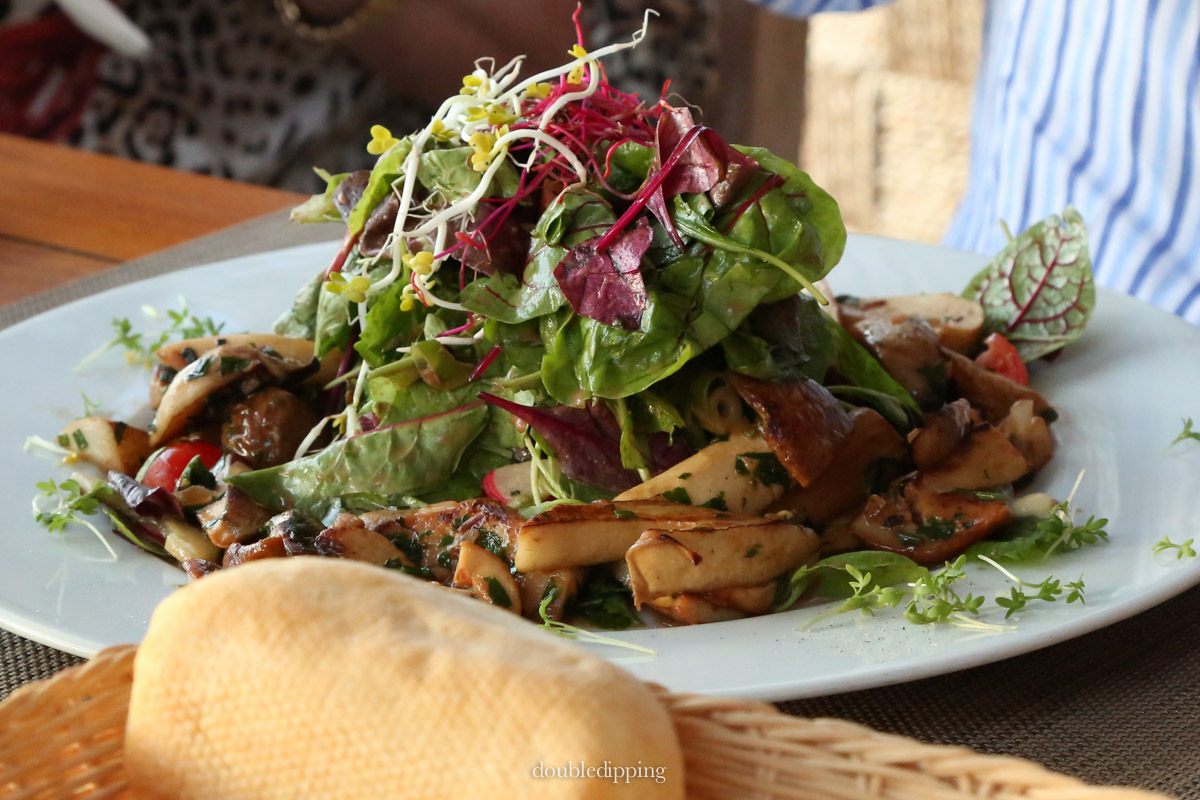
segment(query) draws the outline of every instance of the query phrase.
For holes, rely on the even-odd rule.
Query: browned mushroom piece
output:
[[[225,494],[212,503],[197,510],[197,516],[201,527],[213,544],[221,548],[227,548],[234,543],[241,543],[258,537],[262,528],[272,516],[271,512],[257,503],[245,493],[234,487],[228,487]]]
[[[223,557],[221,566],[226,568],[250,561],[268,558],[281,558],[289,555],[284,540],[278,537],[267,537],[251,544],[232,543],[226,550]]]
[[[194,581],[221,569],[221,565],[205,559],[196,558],[192,558],[181,561],[181,567],[189,577],[190,580]]]
[[[295,457],[297,449],[319,420],[314,411],[294,394],[276,387],[268,387],[258,391],[231,408],[228,422],[222,427],[221,442],[224,449],[237,455],[257,470],[288,462]]]
[[[972,544],[998,531],[1011,520],[1011,511],[1003,499],[982,498],[971,493],[933,491],[916,481],[906,479],[895,483],[885,495],[871,495],[861,513],[851,523],[850,530],[866,547],[903,554],[920,564],[936,564],[954,558]]]
[[[1037,392],[978,364],[971,359],[944,348],[943,353],[950,362],[950,379],[962,396],[989,422],[998,423],[1008,415],[1014,403],[1024,399],[1031,400],[1033,413],[1051,423],[1057,418],[1057,414],[1048,402]]]
[[[961,444],[971,430],[971,407],[967,400],[959,399],[926,416],[924,427],[912,430],[909,437],[913,461],[917,469],[929,469],[938,465],[953,453]]]
[[[922,406],[928,406],[943,398],[945,385],[945,360],[939,338],[930,325],[923,320],[905,316],[893,317],[865,315],[851,322],[844,315],[844,324],[852,336],[874,356],[888,373]]]
[[[839,298],[843,308],[840,320],[845,324],[850,324],[868,316],[888,318],[909,317],[924,320],[937,334],[942,345],[954,351],[966,354],[977,349],[985,314],[979,302],[950,293],[931,293],[880,298]]]
[[[1021,453],[1012,443],[1004,432],[987,423],[981,423],[972,429],[970,433],[958,448],[935,467],[918,473],[917,482],[930,491],[941,492],[982,490],[1005,485],[1019,479],[1029,472],[1029,464]]]
[[[771,383],[754,379],[735,373],[728,373],[727,380],[760,417],[764,439],[793,479],[802,486],[807,486],[829,467],[842,443],[853,428],[853,421],[837,399],[818,383],[808,379],[792,383]]]
[[[908,461],[908,450],[903,439],[883,417],[872,409],[858,408],[850,412],[853,428],[837,451],[830,465],[806,487],[794,485],[768,511],[789,510],[815,525],[823,525],[843,513],[861,505],[866,499],[876,482],[886,482],[904,472]]]
[[[998,426],[1017,450],[1021,452],[1028,463],[1030,471],[1041,469],[1053,456],[1055,449],[1054,437],[1046,420],[1034,413],[1034,402],[1028,398],[1014,402],[1008,415]]]

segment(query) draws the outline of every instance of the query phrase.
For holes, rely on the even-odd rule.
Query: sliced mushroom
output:
[[[535,620],[540,620],[540,607],[548,592],[553,591],[553,599],[547,604],[546,613],[548,618],[555,620],[562,620],[566,605],[576,596],[584,575],[584,570],[580,568],[566,568],[547,572],[518,573],[516,577],[519,587],[522,608],[525,616]]]
[[[219,392],[266,369],[258,349],[243,345],[224,345],[212,349],[178,371],[165,391],[151,427],[150,447],[155,447],[184,433],[192,419],[202,413]]]
[[[789,510],[811,523],[823,525],[839,515],[861,505],[877,483],[883,484],[904,471],[908,458],[908,451],[904,441],[896,431],[882,416],[872,409],[858,408],[850,412],[853,428],[838,449],[831,464],[806,487],[794,485],[770,510]]]
[[[315,373],[306,380],[311,385],[324,385],[335,377],[342,355],[341,351],[332,351],[325,356],[318,365],[314,365],[314,341],[271,334],[260,333],[256,334],[236,334],[194,338],[168,344],[156,351],[156,355],[163,365],[178,372],[213,348],[224,345],[241,346],[251,346],[261,351],[266,358],[277,360],[288,373],[313,368]]]
[[[225,568],[238,565],[245,562],[267,558],[281,558],[289,555],[284,540],[278,537],[269,537],[251,544],[233,543],[224,553],[221,566]]]
[[[549,571],[562,568],[606,563],[623,559],[627,550],[649,529],[669,530],[690,527],[715,527],[759,522],[760,518],[729,514],[709,508],[691,506],[652,499],[645,500],[566,504],[556,506],[524,522],[517,535],[514,565],[519,572]]]
[[[403,566],[411,568],[416,567],[410,558],[383,534],[353,525],[335,525],[323,531],[316,537],[315,547],[321,554],[362,561],[380,566]]]
[[[197,511],[197,516],[204,531],[213,544],[221,548],[226,548],[236,542],[243,542],[257,537],[263,527],[272,517],[272,512],[258,504],[242,491],[230,486],[222,497]]]
[[[969,493],[933,491],[915,481],[898,483],[885,495],[873,495],[850,527],[864,545],[876,549],[900,553],[921,564],[938,564],[955,557],[972,544],[998,531],[1011,520],[1011,512],[1003,499],[983,499]]]
[[[682,593],[677,595],[658,598],[647,601],[647,606],[657,613],[673,621],[688,625],[705,624],[743,619],[748,615],[736,608],[716,603],[707,596],[690,593]]]
[[[735,373],[729,373],[726,378],[742,397],[761,417],[763,437],[793,479],[802,486],[807,486],[829,466],[842,442],[852,429],[853,423],[837,399],[818,383],[810,380],[784,384],[771,383],[754,379]]]
[[[971,359],[949,350],[942,350],[950,363],[950,378],[960,394],[978,410],[986,421],[996,423],[1005,418],[1016,401],[1026,399],[1032,401],[1033,413],[1051,423],[1058,415],[1047,401],[1037,392],[978,364]]]
[[[941,463],[959,447],[972,428],[970,403],[964,399],[959,399],[926,416],[925,425],[910,432],[909,439],[914,463],[918,469],[930,469]]]
[[[787,522],[762,519],[754,523],[725,528],[695,528],[683,530],[647,530],[626,554],[636,607],[652,599],[689,592],[702,593],[732,587],[747,587],[760,585],[797,568],[816,554],[818,543],[817,535],[808,528]]]
[[[926,321],[906,316],[890,318],[867,315],[856,321],[843,323],[853,337],[878,359],[883,368],[923,407],[939,401],[945,394],[945,361],[938,336]],[[843,320],[847,319],[843,309]]]
[[[1028,398],[1014,402],[1008,415],[998,426],[1028,462],[1030,471],[1036,470],[1047,464],[1054,454],[1055,444],[1053,435],[1046,420],[1035,414],[1033,401]]]
[[[470,542],[463,542],[460,546],[459,559],[454,573],[453,586],[461,588],[468,588],[477,597],[496,606],[521,614],[522,608],[520,590],[505,561],[483,548]]]
[[[932,293],[871,299],[867,298],[840,298],[843,324],[852,324],[868,316],[887,319],[910,317],[925,321],[937,335],[942,346],[960,353],[971,353],[977,348],[984,319],[984,310],[978,302],[950,293]]]
[[[758,514],[779,498],[790,481],[790,476],[778,468],[778,462],[766,441],[758,434],[745,435],[735,434],[726,440],[713,443],[673,467],[618,495],[615,500],[641,500],[681,492],[680,498],[693,505],[710,505],[715,508],[742,514]],[[773,473],[769,468],[772,461],[777,468]]]
[[[934,468],[918,473],[918,482],[930,491],[938,492],[983,490],[1014,482],[1029,472],[1029,464],[1021,453],[1010,441],[1004,432],[986,423],[982,423],[974,428],[959,448]]]

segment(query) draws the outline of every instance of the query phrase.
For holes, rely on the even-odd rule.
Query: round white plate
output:
[[[1066,582],[1084,576],[1087,604],[1033,603],[1013,619],[1014,630],[982,632],[945,625],[913,626],[898,609],[871,618],[848,613],[805,627],[818,612],[811,609],[705,626],[637,630],[616,635],[657,651],[653,658],[606,647],[593,648],[639,676],[677,690],[766,699],[800,698],[895,683],[963,669],[1038,649],[1129,617],[1200,582],[1200,557],[1181,561],[1151,552],[1153,543],[1168,535],[1177,542],[1200,536],[1200,444],[1191,441],[1166,451],[1186,415],[1200,419],[1200,329],[1118,293],[1100,291],[1095,317],[1083,339],[1034,376],[1034,382],[1062,414],[1054,429],[1060,444],[1056,457],[1039,478],[1036,487],[1065,498],[1081,468],[1087,471],[1075,503],[1083,512],[1109,518],[1110,543],[1056,557],[1044,568],[1020,568],[1021,577],[1037,582],[1050,573]],[[176,272],[75,301],[0,332],[0,357],[7,375],[0,403],[0,523],[0,627],[82,656],[110,645],[140,641],[156,603],[186,581],[181,572],[117,540],[118,561],[82,527],[51,535],[30,518],[35,481],[70,472],[45,456],[21,452],[27,434],[50,437],[82,411],[81,388],[105,413],[145,424],[147,372],[127,365],[115,350],[75,373],[70,369],[109,337],[111,318],[128,316],[140,328],[149,327],[140,307],[176,308],[182,294],[194,312],[227,322],[226,332],[265,330],[306,278],[328,263],[337,244],[319,244],[246,257]],[[831,281],[837,292],[867,295],[959,290],[987,259],[942,248],[854,235]],[[986,566],[971,567],[969,590],[992,597],[1009,592],[1004,578]],[[1004,612],[989,600],[983,620],[1002,623]]]

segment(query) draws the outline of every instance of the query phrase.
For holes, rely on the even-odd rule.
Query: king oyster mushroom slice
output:
[[[281,380],[294,371],[295,362],[290,362],[280,357],[268,348],[242,344],[223,344],[206,351],[177,372],[164,391],[151,428],[150,447],[155,447],[182,434],[194,418],[203,411],[214,395],[257,372],[273,381]]]

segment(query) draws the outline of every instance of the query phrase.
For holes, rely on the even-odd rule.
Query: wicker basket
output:
[[[882,734],[853,723],[830,719],[805,719],[784,715],[769,705],[659,691],[662,700],[671,713],[684,748],[688,800],[785,800],[854,800],[872,798],[915,800],[956,800],[968,798],[1043,798],[1047,800],[1112,800],[1162,797],[1142,791],[1092,787],[1016,758],[979,755],[965,748],[924,744],[903,737]],[[88,662],[21,689],[0,705],[0,797],[4,800],[48,800],[52,798],[133,799],[123,780],[122,749],[135,646],[106,649]]]

